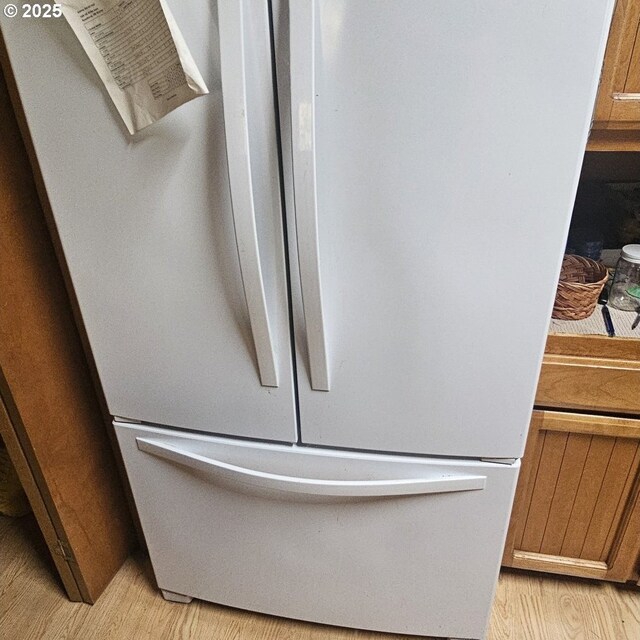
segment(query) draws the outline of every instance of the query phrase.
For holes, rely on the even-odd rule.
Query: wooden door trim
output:
[[[606,562],[584,560],[577,558],[570,558],[539,553],[518,550],[514,552],[510,565],[511,567],[532,570],[582,577],[601,579],[607,578],[607,574],[608,568]]]
[[[545,411],[541,428],[547,431],[555,431],[595,435],[639,439],[640,435],[640,420],[612,417],[576,414],[572,413],[555,411]]]
[[[91,369],[81,345],[83,332],[73,320],[73,305],[69,304],[70,289],[65,290],[64,271],[54,254],[56,242],[52,240],[34,183],[34,169],[30,164],[9,98],[19,102],[11,75],[7,74],[6,81],[0,74],[1,137],[5,143],[0,154],[0,216],[3,232],[0,236],[5,268],[0,269],[3,298],[0,349],[0,363],[5,381],[2,392],[26,460],[48,506],[50,517],[61,541],[67,557],[76,557],[78,581],[71,597],[79,592],[85,601],[94,602],[134,546],[134,533],[111,442],[112,430],[107,424],[99,402],[101,396],[91,382]],[[0,63],[6,62],[0,36]]]
[[[640,548],[640,473],[635,480],[632,497],[627,504],[620,528],[620,532],[615,541],[609,559],[609,565],[608,578],[615,581],[637,580],[639,576]],[[631,565],[631,573],[628,572]]]
[[[19,430],[7,407],[13,404],[7,397],[8,391],[5,384],[0,384],[0,434],[26,494],[39,527],[68,596],[71,601],[80,602],[90,602],[89,596],[81,575],[78,574],[77,565],[69,559],[69,544],[59,522],[56,527],[56,510],[51,508],[52,502],[41,477],[39,482],[34,474],[33,455],[30,463],[24,447],[18,435]],[[58,542],[65,545],[67,553],[63,555]]]

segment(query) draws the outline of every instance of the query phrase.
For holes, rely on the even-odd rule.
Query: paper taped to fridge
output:
[[[163,0],[62,0],[62,11],[97,71],[131,134],[144,128],[193,98],[207,94],[208,90],[169,8]]]

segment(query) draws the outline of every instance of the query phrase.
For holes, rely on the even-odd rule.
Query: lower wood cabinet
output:
[[[631,580],[638,581],[638,561],[640,554],[640,420],[548,411],[534,411],[520,477],[503,560],[505,566],[622,582]]]

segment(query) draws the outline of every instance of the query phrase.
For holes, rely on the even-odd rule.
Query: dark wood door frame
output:
[[[11,458],[19,474],[66,590],[71,599],[92,603],[101,593],[135,545],[135,535],[111,442],[100,393],[94,386],[95,378],[86,357],[63,275],[45,219],[46,201],[41,205],[32,169],[10,98],[9,85],[15,105],[20,103],[8,73],[6,84],[0,72],[0,428]],[[6,54],[0,40],[0,60],[6,64]]]

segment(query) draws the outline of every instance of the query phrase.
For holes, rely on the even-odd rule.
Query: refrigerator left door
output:
[[[244,3],[244,63],[251,179],[259,260],[270,332],[270,345],[256,345],[245,297],[247,274],[240,271],[228,174],[216,4],[191,1],[168,3],[211,93],[190,102],[134,136],[128,135],[97,75],[64,19],[0,19],[2,33],[53,216],[110,413],[139,421],[224,434],[294,442],[296,429],[284,254],[267,3]],[[274,353],[277,386],[262,387],[257,352]],[[238,244],[251,245],[251,238],[238,238]]]

